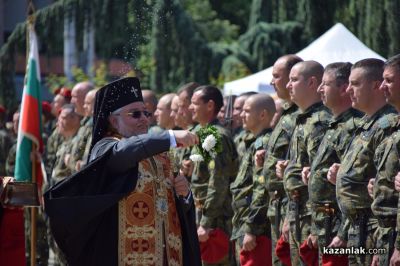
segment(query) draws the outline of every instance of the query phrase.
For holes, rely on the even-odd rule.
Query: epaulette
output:
[[[385,115],[378,120],[376,124],[378,128],[385,129],[387,128],[396,126],[398,123],[398,115],[396,114],[388,114],[386,115]]]
[[[261,148],[262,146],[263,148],[263,139],[262,137],[258,137],[255,142],[255,149],[257,150]]]

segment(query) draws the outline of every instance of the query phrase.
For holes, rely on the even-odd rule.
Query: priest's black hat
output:
[[[96,98],[95,102],[93,120],[93,127],[91,148],[90,151],[97,142],[104,137],[107,132],[108,126],[108,118],[111,113],[116,110],[131,103],[136,102],[143,102],[142,92],[141,91],[139,79],[135,77],[126,77],[128,78],[123,78],[110,83],[101,88],[96,94]]]

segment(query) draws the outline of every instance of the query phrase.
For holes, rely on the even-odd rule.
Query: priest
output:
[[[194,212],[193,198],[186,180],[182,175],[175,176],[168,152],[170,147],[182,146],[187,147],[198,143],[198,136],[188,131],[165,131],[158,134],[147,134],[150,115],[145,108],[138,78],[124,78],[111,83],[100,89],[96,94],[92,141],[88,165],[79,172],[55,185],[44,194],[45,210],[49,217],[51,229],[55,239],[70,265],[161,265],[200,265],[200,259]]]

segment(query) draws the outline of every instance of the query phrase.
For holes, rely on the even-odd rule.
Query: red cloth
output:
[[[277,242],[275,249],[275,254],[284,265],[291,266],[290,247],[289,243],[284,240],[283,236],[281,236],[279,240]]]
[[[58,94],[59,94],[65,97],[66,98],[70,98],[72,97],[71,92],[71,90],[65,87],[62,87],[59,92]]]
[[[334,266],[338,265],[343,266],[347,266],[348,264],[348,256],[346,255],[331,255],[323,254],[322,257],[322,265],[325,266]]]
[[[243,266],[272,266],[272,259],[271,250],[272,246],[271,244],[271,240],[265,236],[257,236],[256,239],[257,246],[252,250],[250,251],[241,250],[240,255],[240,265]]]
[[[216,228],[209,233],[209,239],[204,242],[200,242],[201,258],[204,262],[212,264],[218,262],[228,254],[229,248],[229,238],[227,234],[220,228]]]
[[[308,246],[307,241],[308,240],[305,240],[300,247],[300,256],[304,263],[305,261],[306,265],[313,266],[318,266],[318,249],[313,247],[311,248]]]
[[[6,113],[6,108],[2,105],[0,105],[0,113]]]
[[[3,208],[3,212],[0,223],[0,265],[17,266],[26,266],[25,255],[25,244],[24,225],[24,221],[23,210],[19,209],[11,209]]]

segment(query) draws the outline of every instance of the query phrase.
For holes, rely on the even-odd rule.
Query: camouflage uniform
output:
[[[246,146],[246,142],[251,140],[255,138],[254,137],[252,133],[244,129],[242,129],[234,138],[234,142],[236,149],[238,153],[238,159],[240,163],[246,152],[247,147]]]
[[[178,172],[181,167],[182,161],[184,160],[188,160],[190,156],[192,147],[181,148],[177,147],[179,148],[171,148],[173,157],[174,168],[174,172]],[[195,127],[191,126],[186,130],[192,131],[195,129],[193,128]],[[191,176],[186,176],[186,177],[190,183]]]
[[[378,147],[374,159],[377,171],[373,194],[375,194],[371,208],[374,215],[378,220],[378,226],[374,237],[377,241],[376,244],[376,248],[384,248],[388,252],[379,255],[379,265],[388,265],[392,254],[396,239],[396,217],[398,210],[399,197],[397,192],[394,187],[394,178],[400,170],[399,158],[400,146],[400,132],[397,131]],[[398,121],[398,126],[400,125]]]
[[[198,226],[202,226],[206,228],[222,228],[229,236],[231,233],[231,220],[232,216],[231,197],[229,187],[231,182],[234,178],[238,168],[237,153],[232,140],[227,130],[220,126],[215,119],[211,124],[215,125],[222,137],[223,152],[220,153],[208,163],[202,162],[195,162],[193,173],[191,179],[191,186],[196,208],[196,222]],[[218,265],[229,265],[229,258],[227,257],[222,259]],[[195,132],[200,128],[199,124],[194,130]],[[195,153],[195,148],[191,153]]]
[[[5,176],[6,174],[6,162],[9,151],[14,142],[12,137],[4,130],[0,129],[0,151],[1,149],[0,156],[0,176]]]
[[[51,186],[71,175],[72,173],[71,169],[66,165],[64,160],[66,155],[71,153],[71,144],[73,140],[76,136],[67,139],[62,143],[58,150],[56,154],[56,161],[52,173],[49,186]],[[56,265],[67,265],[63,254],[55,242],[49,229],[48,234],[49,241],[49,246],[51,250],[54,254],[56,259],[55,260],[58,264]]]
[[[85,149],[88,142],[91,142],[91,138],[93,125],[93,121],[92,117],[84,117],[81,121],[81,126],[78,131],[76,137],[74,137],[71,143],[71,151],[68,166],[70,169],[72,174],[76,172],[76,166],[78,161],[82,161],[83,165],[84,164],[86,163],[88,154],[85,155]]]
[[[290,223],[290,244],[292,265],[299,265],[303,264],[299,256],[299,249],[302,242],[304,242],[310,233],[311,219],[311,211],[308,200],[308,191],[307,187],[303,182],[301,176],[302,168],[311,165],[315,158],[317,150],[320,144],[325,131],[327,130],[328,123],[331,119],[331,115],[326,107],[320,101],[309,107],[303,113],[299,113],[296,119],[296,124],[291,141],[289,149],[289,162],[284,173],[284,181],[285,189],[288,195],[289,200],[287,218]]]
[[[339,236],[343,240],[347,241],[347,233],[348,228],[345,228],[345,219],[343,219],[336,200],[336,186],[330,183],[327,178],[327,174],[330,166],[335,163],[340,163],[351,140],[353,134],[359,125],[362,113],[352,108],[350,108],[331,121],[319,148],[316,156],[311,165],[309,182],[308,186],[310,203],[312,207],[312,219],[311,234],[318,236],[318,245],[321,252],[323,246],[328,246],[335,235]]]
[[[254,155],[256,151],[262,149],[264,145],[268,140],[272,129],[265,129],[255,138],[246,141],[247,150],[241,162],[238,174],[235,180],[230,187],[232,195],[232,206],[234,213],[232,221],[232,226],[233,226],[231,239],[235,241],[235,249],[236,261],[240,262],[240,251],[242,247],[243,239],[244,235],[247,233],[257,236],[266,235],[270,239],[270,224],[265,222],[268,203],[268,198],[265,186],[265,180],[263,174],[256,174],[259,172],[254,161]]]
[[[46,148],[45,160],[45,164],[47,176],[51,177],[54,165],[55,165],[56,158],[56,154],[60,146],[63,142],[64,140],[63,136],[59,133],[57,127],[50,136],[47,141]]]
[[[377,227],[377,219],[372,214],[371,208],[372,200],[367,191],[367,185],[370,178],[375,178],[377,171],[374,164],[374,155],[377,151],[378,145],[386,139],[394,130],[397,123],[397,119],[394,108],[388,105],[387,104],[370,117],[365,116],[362,121],[362,125],[355,132],[355,136],[351,143],[339,169],[337,176],[337,199],[342,212],[350,222],[350,226],[348,234],[348,247],[358,247],[373,248],[375,243],[373,234]],[[370,265],[372,260],[372,255],[349,255],[349,263],[353,265]],[[376,158],[380,158],[383,154],[375,154]]]
[[[275,247],[281,233],[282,225],[286,211],[287,199],[283,184],[283,180],[278,178],[276,175],[276,165],[279,160],[285,160],[287,154],[290,141],[295,125],[295,118],[298,113],[298,107],[294,104],[286,103],[283,104],[283,109],[282,116],[272,132],[268,142],[265,146],[266,153],[262,173],[266,180],[266,188],[269,194],[269,202],[267,215],[269,219],[271,226],[272,258],[273,265],[281,265],[279,258],[275,255]],[[277,214],[282,217],[276,217]],[[278,227],[275,226],[279,223]]]
[[[5,167],[5,171],[7,176],[14,176],[16,159],[16,153],[17,145],[16,140],[8,152],[8,154]]]

